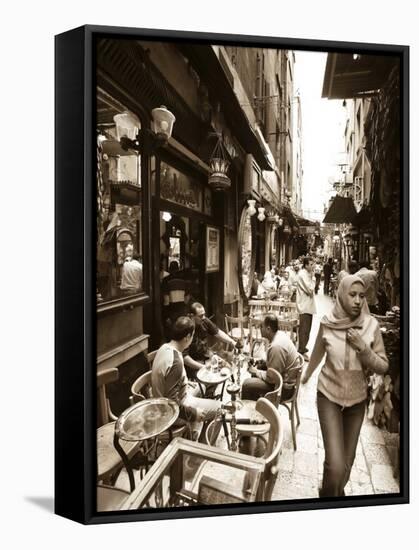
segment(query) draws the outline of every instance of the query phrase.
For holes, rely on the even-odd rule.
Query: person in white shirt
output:
[[[316,309],[314,297],[314,292],[315,286],[312,275],[313,265],[313,260],[309,257],[305,257],[303,260],[303,267],[300,271],[297,278],[297,310],[299,314],[299,347],[298,351],[303,355],[305,360],[309,360],[306,354],[308,351],[307,344],[309,339],[312,323],[313,314],[316,313]]]
[[[122,267],[122,271],[120,288],[124,293],[131,294],[137,292],[141,289],[142,285],[142,263],[138,260],[140,260],[140,256],[134,254],[132,258],[128,257],[126,258]]]

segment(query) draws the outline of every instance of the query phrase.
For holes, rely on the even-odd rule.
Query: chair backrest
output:
[[[106,387],[109,383],[116,382],[119,378],[119,373],[118,369],[114,367],[115,368],[111,368],[100,370],[97,374],[97,392],[98,406],[97,423],[98,427],[107,423],[112,420],[116,420],[116,416],[112,414],[106,392]]]
[[[263,491],[262,498],[265,501],[271,499],[273,489],[278,472],[278,462],[283,441],[284,435],[284,429],[278,409],[266,398],[259,398],[256,404],[256,411],[266,418],[270,425],[268,442],[264,457],[266,461],[264,475],[262,482],[262,487]]]
[[[271,392],[266,393],[264,397],[270,401],[277,409],[280,402],[283,384],[283,380],[281,374],[276,370],[270,367],[267,371],[268,377],[269,375],[270,380],[274,380],[274,388]]]
[[[297,399],[298,395],[303,366],[304,364],[304,358],[299,352],[298,355],[292,366],[288,369],[287,373],[287,377],[295,380],[294,390],[291,396],[285,400],[281,400],[281,403],[291,402]]]
[[[233,317],[225,314],[225,325],[226,333],[232,337],[233,337],[233,328],[236,328],[240,329],[240,338],[243,340],[245,336],[244,328],[248,328],[247,327],[249,321],[248,317]]]
[[[250,347],[252,348],[254,342],[257,341],[261,341],[261,327],[263,320],[261,317],[254,317],[250,316],[248,325],[249,327],[249,339]]]
[[[130,401],[132,405],[138,402],[152,397],[151,376],[151,370],[138,377],[131,386],[131,392]]]

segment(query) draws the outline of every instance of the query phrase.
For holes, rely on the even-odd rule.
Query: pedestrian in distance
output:
[[[316,309],[314,295],[315,284],[313,280],[313,260],[309,257],[304,257],[302,268],[299,272],[297,278],[297,295],[296,300],[297,310],[299,314],[299,347],[298,351],[303,355],[305,360],[308,360],[307,352],[308,352],[307,344],[309,339],[312,323],[313,314],[316,314]]]
[[[320,286],[322,270],[322,266],[320,262],[318,261],[317,261],[314,267],[315,283],[315,294],[318,294],[319,286]]]
[[[330,279],[332,275],[333,269],[333,259],[329,258],[327,262],[325,264],[323,268],[324,280],[324,287],[323,291],[325,295],[329,295],[329,291]]]
[[[330,314],[323,317],[308,366],[301,379],[301,384],[306,384],[315,370],[325,357],[318,379],[317,390],[317,406],[325,453],[322,487],[320,491],[320,497],[340,497],[345,495],[344,489],[349,479],[356,452],[359,436],[365,413],[367,397],[367,378],[370,373],[384,374],[388,368],[388,360],[386,355],[378,321],[370,314],[366,300],[366,289],[363,280],[355,275],[348,275],[342,279],[337,292],[336,302]]]

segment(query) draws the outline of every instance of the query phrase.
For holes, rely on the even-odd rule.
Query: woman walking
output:
[[[341,282],[338,289],[336,302],[331,313],[323,317],[308,367],[301,380],[303,384],[307,382],[325,355],[325,360],[318,378],[317,405],[325,452],[322,488],[320,492],[320,497],[344,496],[344,489],[349,477],[355,457],[358,440],[365,413],[367,394],[367,373],[374,372],[382,374],[388,369],[388,363],[378,322],[369,312],[365,296],[365,286],[361,278],[354,275],[347,275]]]

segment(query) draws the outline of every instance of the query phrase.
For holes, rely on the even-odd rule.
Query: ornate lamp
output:
[[[256,214],[256,207],[255,209],[256,200],[250,199],[247,200],[248,205],[247,212],[249,215],[250,216],[254,216],[252,215]]]
[[[208,180],[209,185],[216,191],[221,191],[229,189],[231,185],[231,181],[227,174],[229,168],[230,162],[228,161],[223,143],[221,133],[218,136],[217,142],[213,151],[209,163],[210,169],[210,173]]]
[[[263,222],[265,219],[265,208],[263,207],[259,207],[258,210],[258,215],[257,217],[259,221]]]
[[[152,121],[151,123],[152,129],[146,128],[141,128],[140,120],[133,113],[125,112],[114,116],[114,120],[116,125],[116,133],[121,145],[124,150],[134,150],[139,153],[154,154],[158,148],[166,145],[172,133],[175,117],[165,106],[161,106],[152,110]]]

